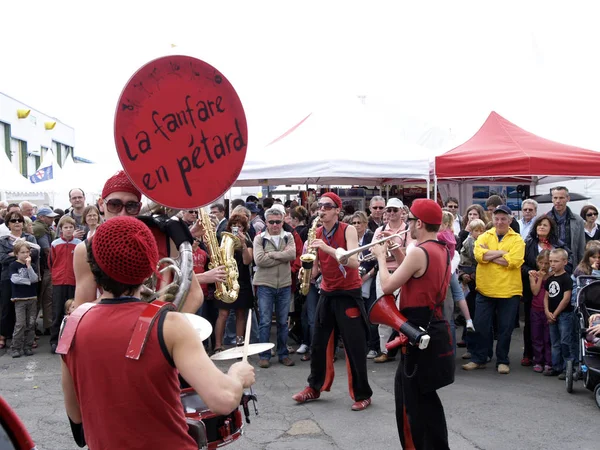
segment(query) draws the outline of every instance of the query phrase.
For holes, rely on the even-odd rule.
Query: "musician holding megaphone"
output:
[[[449,325],[443,315],[443,306],[450,278],[450,255],[445,245],[437,240],[437,233],[442,221],[442,210],[438,204],[428,199],[417,199],[412,204],[408,218],[410,234],[416,245],[407,254],[401,265],[391,274],[384,270],[380,272],[382,290],[385,295],[374,304],[369,312],[369,321],[385,324],[406,332],[406,338],[411,345],[405,345],[402,349],[401,361],[396,372],[395,386],[396,420],[402,448],[431,449],[448,449],[448,434],[444,410],[436,390],[454,382],[454,357]],[[381,267],[385,267],[387,252],[386,246],[376,245],[370,248]],[[390,295],[401,287],[402,291],[399,314]]]

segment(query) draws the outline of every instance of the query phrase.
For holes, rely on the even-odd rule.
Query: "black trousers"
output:
[[[360,288],[356,293],[349,291],[339,291],[334,294],[321,295],[316,309],[315,326],[312,340],[311,361],[311,373],[308,379],[309,386],[318,391],[328,391],[332,384],[334,375],[333,364],[333,354],[335,346],[334,337],[334,329],[338,329],[343,341],[346,357],[350,395],[355,401],[365,400],[372,396],[372,391],[369,385],[366,361],[367,346],[366,341],[366,322],[364,316],[364,311],[360,302]]]
[[[7,339],[11,339],[13,335],[16,320],[15,309],[15,304],[11,301],[12,291],[12,286],[10,280],[1,281],[0,288],[1,295],[0,300],[2,306],[0,320],[0,335]]]
[[[57,344],[58,342],[61,324],[65,315],[64,308],[66,301],[74,297],[75,291],[75,286],[69,285],[53,285],[52,297],[53,317],[51,328],[50,344]]]
[[[404,368],[405,355],[403,354],[396,373],[394,388],[395,393],[396,421],[401,444],[403,449],[429,450],[442,450],[449,449],[447,428],[444,409],[436,390],[426,393],[421,392],[416,376],[412,378],[406,376]]]

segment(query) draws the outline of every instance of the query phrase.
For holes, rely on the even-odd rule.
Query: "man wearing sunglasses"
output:
[[[335,253],[338,248],[350,250],[358,247],[357,231],[353,226],[339,221],[339,214],[342,204],[340,197],[334,193],[329,192],[322,195],[319,201],[321,221],[323,225],[317,229],[316,236],[310,247],[317,249],[317,258],[313,266],[313,279],[317,276],[319,269],[322,275],[321,294],[316,310],[311,355],[311,371],[306,388],[293,396],[294,401],[301,403],[319,398],[322,391],[329,391],[333,382],[334,334],[335,327],[340,331],[346,354],[350,395],[354,401],[351,410],[362,411],[371,404],[372,391],[369,384],[366,364],[367,344],[367,326],[366,315],[362,301],[361,280],[358,271],[359,264],[356,254],[341,263],[336,258]]]
[[[182,213],[182,222],[187,225],[186,226],[190,227],[191,226],[197,221],[198,217],[198,211],[196,210],[184,210]]]
[[[581,261],[584,253],[586,244],[584,227],[585,223],[583,219],[579,216],[574,214],[567,205],[570,200],[568,188],[561,186],[557,186],[550,189],[552,197],[553,208],[549,211],[547,215],[553,218],[558,226],[559,234],[558,238],[569,247],[573,254],[573,261]]]
[[[385,207],[385,199],[380,196],[375,196],[371,198],[369,206],[370,212],[368,227],[372,232],[375,232],[377,228],[383,225],[383,218]]]
[[[141,198],[141,193],[130,181],[125,172],[121,170],[107,181],[104,186],[101,197],[98,201],[98,206],[106,221],[116,217],[125,216],[137,217],[142,207]],[[76,308],[82,304],[88,302],[95,301],[97,297],[96,292],[97,286],[87,260],[87,245],[85,240],[75,248],[73,265],[75,274],[76,284],[74,307]],[[174,237],[170,230],[174,229],[173,233],[179,233],[178,227],[169,227],[167,223],[163,229],[172,239],[164,239],[165,235],[158,228],[153,226],[153,217],[139,217],[143,222],[150,227],[157,241],[160,257],[169,256],[173,258],[178,258],[177,247],[173,241]],[[182,311],[194,313],[200,308],[203,298],[202,292],[196,278],[192,276],[192,286]],[[177,240],[188,237],[177,236]],[[191,234],[188,240],[192,241]],[[183,227],[189,233],[187,227]]]
[[[388,222],[380,227],[374,232],[373,241],[407,230],[408,226],[402,219],[402,211],[404,207],[402,201],[397,198],[390,198],[387,203],[385,211],[388,217]],[[379,266],[378,273],[382,270],[387,270],[390,274],[395,271],[404,258],[404,252],[407,244],[408,236],[406,232],[403,236],[391,239],[389,244],[397,244],[398,248],[390,251],[391,256],[387,258],[385,267]],[[386,325],[380,324],[378,328],[379,333],[381,354],[374,358],[374,363],[383,363],[394,360],[394,356],[389,355],[385,346],[391,337],[393,332],[392,328]],[[375,279],[376,287],[376,299],[383,297],[383,292],[381,288],[381,277],[377,275]],[[398,304],[400,293],[400,289],[394,290],[394,295]],[[388,244],[384,244],[387,249]]]
[[[523,216],[522,218],[518,220],[520,231],[521,236],[525,241],[528,237],[532,226],[535,221],[537,214],[538,202],[532,199],[527,199],[522,202],[521,209]]]
[[[294,362],[289,356],[287,344],[289,330],[287,323],[290,305],[292,280],[291,269],[291,263],[296,257],[296,247],[294,238],[292,234],[283,230],[284,218],[284,213],[276,207],[272,207],[265,212],[266,224],[266,230],[256,236],[253,242],[254,258],[257,267],[253,282],[253,285],[257,287],[257,293],[260,316],[259,321],[259,334],[260,342],[265,343],[269,342],[273,310],[275,306],[277,329],[277,349],[279,362],[286,366],[294,366]],[[259,354],[259,367],[264,368],[270,367],[271,350]]]
[[[416,240],[416,246],[404,259],[401,265],[391,274],[386,271],[380,271],[382,291],[389,295],[402,286],[400,310],[412,325],[426,329],[431,339],[428,348],[423,350],[413,346],[403,348],[401,360],[397,370],[394,385],[397,426],[402,448],[433,449],[439,450],[448,449],[448,434],[443,406],[436,391],[454,381],[454,358],[448,322],[444,319],[443,306],[450,279],[450,258],[447,246],[437,240],[437,232],[442,222],[442,210],[437,203],[429,199],[417,199],[412,204],[408,219],[411,238]],[[370,249],[382,267],[386,262],[386,250],[384,246],[376,245]]]

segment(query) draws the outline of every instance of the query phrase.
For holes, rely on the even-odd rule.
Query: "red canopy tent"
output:
[[[600,177],[600,152],[584,149],[547,140],[524,130],[492,111],[483,125],[473,137],[463,144],[435,158],[434,180],[440,179],[471,180],[484,179],[497,182],[539,183],[544,177],[560,178],[585,177]]]

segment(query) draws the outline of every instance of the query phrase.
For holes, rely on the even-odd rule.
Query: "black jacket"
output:
[[[531,301],[533,295],[530,288],[529,275],[529,270],[537,270],[537,264],[536,260],[539,253],[539,242],[537,239],[529,238],[525,241],[524,263],[521,267],[523,286],[523,301]],[[558,241],[558,243],[552,245],[556,248],[561,248],[567,251],[568,255],[568,262],[564,269],[570,276],[574,270],[573,255],[571,251],[562,241]]]

